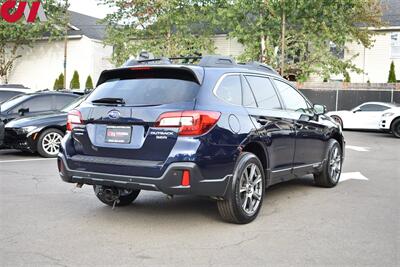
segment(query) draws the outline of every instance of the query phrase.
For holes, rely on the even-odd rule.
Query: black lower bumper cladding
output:
[[[155,191],[159,191],[169,195],[194,195],[203,196],[224,197],[231,181],[232,175],[228,175],[222,178],[216,179],[204,179],[197,165],[191,162],[186,162],[172,163],[167,169],[162,176],[157,178],[137,176],[118,175],[106,173],[100,173],[77,170],[73,170],[69,168],[66,160],[64,154],[59,154],[58,159],[58,163],[59,173],[63,181],[70,183],[93,185],[98,185],[122,188],[148,190]],[[190,171],[190,186],[181,186],[183,171]]]

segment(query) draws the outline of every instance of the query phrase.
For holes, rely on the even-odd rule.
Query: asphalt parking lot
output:
[[[247,225],[231,225],[220,220],[215,202],[206,198],[178,197],[168,201],[165,195],[155,192],[142,192],[138,199],[129,207],[112,209],[98,201],[90,186],[79,189],[70,184],[63,183],[58,176],[54,159],[44,159],[12,150],[0,150],[0,262],[2,266],[90,266],[222,266],[310,266],[315,265],[355,266],[400,266],[400,141],[387,134],[345,131],[347,145],[343,181],[334,189],[316,188],[310,176],[269,188],[260,215],[256,221]]]

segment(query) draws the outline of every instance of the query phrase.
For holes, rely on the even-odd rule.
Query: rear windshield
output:
[[[200,86],[196,83],[192,81],[163,78],[141,78],[139,79],[116,79],[107,81],[98,86],[93,93],[91,93],[87,100],[92,101],[105,98],[122,98],[126,105],[130,106],[149,105],[159,105],[177,102],[188,102],[194,100],[198,92]]]

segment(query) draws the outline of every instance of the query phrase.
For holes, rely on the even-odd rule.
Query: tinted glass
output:
[[[270,109],[280,109],[281,107],[279,100],[271,82],[268,78],[259,77],[255,76],[246,76],[246,78],[254,94],[259,108]]]
[[[65,107],[65,106],[69,104],[77,98],[75,96],[61,95],[55,95],[54,98],[55,108],[56,110],[60,110]]]
[[[22,94],[21,92],[11,91],[1,91],[0,89],[0,103],[8,100],[14,97],[15,96]]]
[[[276,80],[275,79],[275,83],[282,98],[285,104],[287,109],[297,111],[310,113],[310,107],[307,102],[304,98],[299,92],[289,85],[283,82]]]
[[[0,109],[2,112],[10,110],[10,109],[16,105],[17,105],[30,97],[29,95],[19,95],[1,104]]]
[[[252,92],[249,86],[247,81],[244,80],[243,84],[242,82],[243,106],[248,107],[257,107],[256,101]]]
[[[382,105],[374,104],[367,104],[362,106],[359,108],[363,111],[384,111],[390,108]]]
[[[19,105],[13,109],[13,113],[18,113],[18,110],[22,108],[27,109],[29,109],[29,112],[37,112],[48,111],[52,110],[52,95],[48,95],[44,96],[36,96],[31,98]]]
[[[87,100],[92,101],[104,98],[122,98],[125,102],[126,105],[134,106],[145,105],[158,105],[179,102],[184,102],[193,101],[197,94],[200,86],[197,83],[190,81],[174,79],[168,79],[156,78],[154,79],[129,79],[119,80],[121,79],[110,80],[97,87],[90,95]]]
[[[82,96],[78,98],[77,98],[72,102],[65,106],[60,110],[63,112],[68,112],[77,107],[85,100],[86,96]]]
[[[225,77],[218,87],[216,91],[216,95],[222,99],[228,102],[233,104],[240,105],[242,104],[242,97],[240,76],[236,75],[231,75],[233,76],[229,76]]]

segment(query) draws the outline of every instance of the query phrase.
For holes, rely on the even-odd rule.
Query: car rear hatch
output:
[[[86,171],[130,175],[157,177],[161,175],[163,166],[178,138],[178,128],[158,128],[154,127],[157,120],[162,113],[174,111],[193,110],[195,105],[195,100],[200,87],[199,77],[193,70],[183,67],[145,67],[128,68],[104,72],[100,78],[98,87],[77,110],[70,113],[69,120],[72,115],[72,130],[74,153],[71,159],[72,168]],[[82,124],[74,124],[74,115],[79,116]]]

